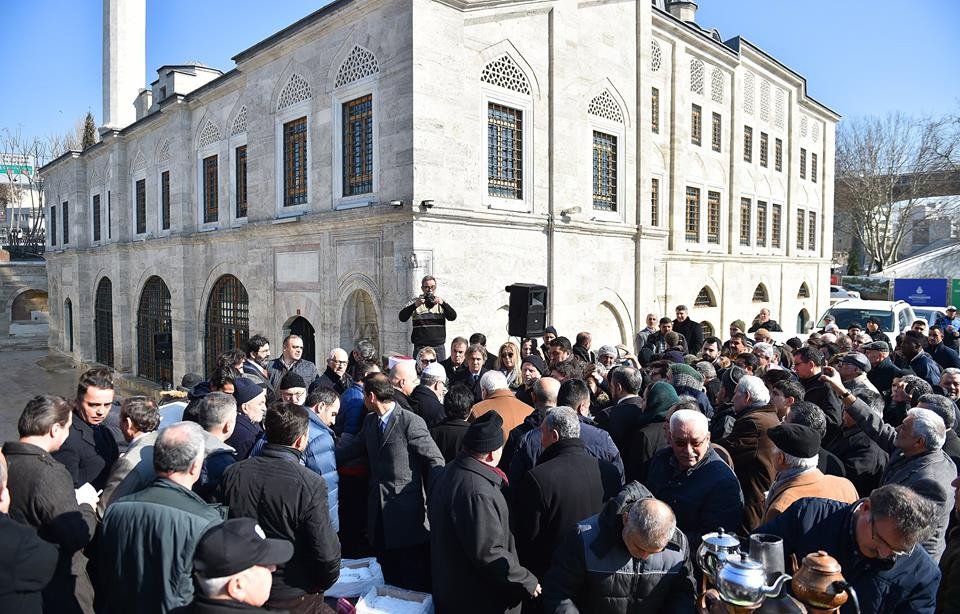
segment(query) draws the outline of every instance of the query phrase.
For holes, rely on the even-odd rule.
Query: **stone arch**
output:
[[[205,114],[204,118],[198,126],[198,130],[196,138],[196,148],[199,149],[218,142],[223,139],[223,133],[218,123]]]
[[[334,83],[334,88],[340,88],[376,75],[380,72],[379,62],[376,55],[367,48],[361,45],[355,44],[349,53],[339,65]]]
[[[702,308],[717,307],[717,303],[716,294],[712,288],[708,285],[704,285],[699,291],[692,304],[693,308]]]
[[[621,315],[618,308],[610,301],[604,300],[597,305],[596,310],[596,319],[597,323],[612,320],[612,326],[606,327],[602,326],[596,329],[591,331],[595,339],[604,344],[608,344],[612,341],[625,344],[628,340],[628,334],[624,319]],[[610,339],[611,335],[617,337],[617,339]]]
[[[798,299],[806,299],[811,297],[810,288],[806,281],[803,281],[800,286],[797,296]]]
[[[113,367],[114,361],[113,309],[113,301],[112,282],[109,277],[103,275],[97,283],[94,298],[94,322],[95,358],[98,363]]]
[[[310,89],[310,100],[315,99],[318,89],[311,84],[307,76],[312,74],[312,71],[306,66],[292,59],[291,59],[280,74],[274,86],[274,89],[270,99],[270,105],[269,110],[274,113],[278,110],[284,90],[293,78],[296,76],[304,80]]]
[[[703,331],[704,338],[715,336],[716,329],[712,323],[706,320],[701,320],[700,324]]]
[[[33,288],[28,288],[22,290],[16,294],[10,302],[9,310],[10,314],[10,318],[12,322],[32,321],[32,311],[48,312],[48,295],[47,291]]]
[[[159,139],[155,154],[156,165],[160,166],[170,161],[170,140],[166,138]]]
[[[532,67],[522,54],[510,40],[505,39],[486,48],[479,53],[481,63],[480,70],[477,71],[478,75],[483,72],[481,70],[491,62],[503,56],[508,56],[526,77],[531,91],[530,96],[538,100],[541,95],[541,88],[536,76],[536,74]]]
[[[303,343],[303,351],[302,358],[311,362],[316,363],[316,329],[312,322],[303,316],[299,315],[288,317],[283,326],[282,338],[285,338],[289,335],[294,334],[300,336]]]
[[[625,127],[629,127],[631,123],[629,107],[625,99],[619,90],[608,77],[606,77],[592,84],[588,90],[587,98],[585,100],[588,109],[590,104],[596,98],[606,95],[610,97],[617,106],[622,116],[621,120]]]
[[[663,152],[659,145],[654,144],[652,148],[653,154],[653,163],[651,166],[652,169],[661,170],[666,170],[666,166],[665,157]]]
[[[225,351],[235,348],[242,348],[249,337],[249,296],[245,287],[236,276],[224,274],[217,279],[207,296],[207,304],[204,315],[204,357],[207,373],[211,373],[216,366],[217,357]]]
[[[796,322],[797,326],[797,331],[801,333],[805,333],[808,322],[811,322],[810,318],[809,313],[806,308],[802,308],[798,313]]]
[[[357,288],[350,292],[343,303],[341,310],[340,325],[340,347],[347,349],[354,347],[359,340],[364,339],[371,341],[379,353],[381,347],[379,311],[371,295],[365,289]]]
[[[360,273],[351,273],[341,279],[338,285],[338,295],[344,299],[340,307],[340,339],[342,344],[348,334],[353,335],[357,330],[348,330],[345,325],[353,326],[358,321],[354,320],[347,320],[349,305],[354,301],[353,309],[360,309],[360,314],[366,313],[366,320],[362,319],[358,322],[370,329],[370,323],[375,322],[378,334],[383,330],[381,325],[382,319],[382,293],[376,283],[367,275]],[[383,348],[380,338],[373,341],[379,351]],[[361,299],[365,300],[364,295],[369,298],[369,303],[356,303]],[[366,311],[371,305],[373,309],[373,317]],[[352,315],[357,315],[356,310]],[[358,290],[363,294],[357,294]]]
[[[132,174],[142,170],[146,169],[147,165],[146,159],[142,149],[138,149],[131,163],[129,171],[131,175]]]
[[[247,107],[241,100],[238,100],[228,118],[227,126],[230,126],[229,136],[235,136],[245,134],[247,130],[247,116],[248,112]]]
[[[761,281],[755,288],[753,293],[752,302],[755,303],[766,303],[770,301],[769,292],[766,285]]]

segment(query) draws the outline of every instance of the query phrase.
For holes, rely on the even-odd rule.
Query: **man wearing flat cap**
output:
[[[768,430],[767,435],[774,445],[774,465],[778,473],[766,496],[765,509],[761,522],[766,523],[777,517],[795,501],[805,497],[816,497],[848,503],[854,503],[858,498],[857,490],[851,482],[845,478],[823,474],[818,468],[819,454],[821,439],[819,432],[812,427],[790,423],[785,423]]]
[[[859,352],[848,352],[838,356],[835,360],[835,367],[847,389],[870,406],[876,411],[882,413],[884,406],[884,402],[878,390],[868,377],[872,367],[870,360],[863,354]]]
[[[472,423],[462,441],[463,451],[445,468],[435,484],[429,502],[430,537],[434,600],[438,614],[455,613],[459,614],[518,613],[525,599],[539,596],[541,588],[537,578],[519,563],[516,547],[510,528],[510,513],[501,489],[507,484],[506,476],[497,468],[504,446],[501,416],[495,412],[486,412]]]
[[[879,340],[861,345],[860,350],[870,361],[871,368],[867,374],[868,379],[883,397],[885,405],[889,405],[894,380],[902,376],[905,372],[895,365],[890,357],[891,349],[886,340]]]
[[[226,521],[208,530],[198,542],[194,555],[194,566],[197,591],[191,610],[194,614],[209,614],[268,611],[260,607],[268,600],[272,584],[272,573],[278,565],[285,563],[292,557],[294,551],[293,544],[287,540],[267,538],[255,520],[248,518],[234,518]]]

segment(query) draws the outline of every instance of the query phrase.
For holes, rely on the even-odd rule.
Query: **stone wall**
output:
[[[8,341],[7,337],[11,334],[11,319],[14,309],[15,301],[31,291],[40,291],[46,294],[48,289],[47,269],[44,262],[14,262],[0,262],[0,312],[0,340]],[[46,314],[40,314],[39,321],[33,322],[28,325],[15,325],[15,332],[20,336],[32,336],[34,327],[37,333],[41,335],[45,332]]]

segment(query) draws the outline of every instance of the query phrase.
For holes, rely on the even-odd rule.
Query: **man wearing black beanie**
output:
[[[497,468],[504,446],[501,415],[489,411],[474,421],[464,437],[460,454],[448,465],[435,483],[428,508],[431,527],[431,559],[433,579],[433,597],[439,612],[492,612],[519,613],[523,600],[540,595],[541,588],[537,578],[528,570],[520,565],[513,536],[510,530],[509,510],[501,490],[507,483],[506,476]]]

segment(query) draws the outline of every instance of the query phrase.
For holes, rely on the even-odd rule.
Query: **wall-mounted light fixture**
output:
[[[435,203],[435,201],[431,199],[432,200],[422,200],[420,203],[420,207],[426,209],[433,208]]]
[[[582,208],[579,206],[574,206],[561,210],[560,215],[563,217],[569,217],[576,214],[580,214],[582,212]]]
[[[404,205],[404,201],[402,200],[390,200],[390,205],[395,208],[402,208]]]

